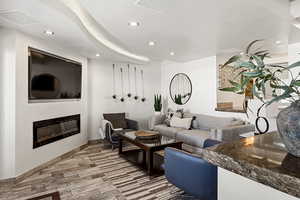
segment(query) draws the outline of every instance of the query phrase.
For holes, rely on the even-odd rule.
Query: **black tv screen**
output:
[[[29,63],[29,100],[48,99],[81,99],[82,71],[82,67],[81,63],[74,61],[55,55],[46,52],[31,48],[29,48],[29,55],[28,59]]]

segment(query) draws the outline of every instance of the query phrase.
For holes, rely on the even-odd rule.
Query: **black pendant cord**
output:
[[[128,64],[128,94],[127,95],[129,99],[132,95],[131,92],[131,86],[130,73],[130,64]]]
[[[124,96],[124,83],[123,74],[123,70],[124,69],[120,68],[121,76],[121,82],[122,96],[120,100],[122,102],[124,102],[125,101]]]
[[[137,80],[136,67],[134,68],[134,72],[135,86],[135,94],[134,99],[137,100],[138,100],[139,96],[138,98],[137,87]]]
[[[117,98],[115,84],[115,64],[113,64],[113,93],[112,98],[115,99]]]
[[[257,111],[257,117],[255,122],[256,130],[260,133],[255,133],[258,134],[264,134],[268,132],[269,130],[269,123],[266,117],[264,117],[260,116],[260,113],[261,109],[265,106],[265,102],[264,104],[260,106],[260,107]],[[265,122],[266,126],[265,130],[262,131],[259,127],[259,120],[263,120]]]
[[[144,75],[143,70],[141,70],[141,74],[142,86],[142,96],[143,96],[141,100],[142,102],[146,101],[146,100],[144,92]]]

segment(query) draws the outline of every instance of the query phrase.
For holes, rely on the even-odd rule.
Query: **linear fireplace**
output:
[[[80,133],[80,115],[78,114],[79,115],[75,115],[63,117],[52,119],[40,121],[33,122],[33,148],[36,148],[62,139],[76,134]]]

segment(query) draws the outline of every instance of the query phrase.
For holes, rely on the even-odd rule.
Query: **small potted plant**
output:
[[[295,156],[300,157],[300,73],[296,75],[292,73],[291,69],[295,68],[300,66],[300,61],[290,65],[287,67],[275,64],[265,64],[264,59],[269,56],[269,50],[257,50],[253,52],[251,46],[262,40],[255,40],[249,44],[243,56],[239,55],[236,55],[230,58],[222,67],[230,66],[229,65],[240,71],[238,75],[240,82],[230,80],[231,87],[223,88],[220,90],[245,95],[248,83],[253,82],[252,92],[254,96],[262,102],[262,106],[267,106],[275,102],[283,100],[291,102],[290,106],[281,110],[277,117],[277,129],[288,152]],[[265,99],[267,85],[270,86],[272,90],[272,98],[268,100]],[[282,80],[280,75],[284,72],[288,72],[290,76],[290,81]],[[257,110],[259,112],[261,108]]]
[[[155,95],[154,96],[154,109],[156,114],[161,114],[162,106],[162,96],[157,94]]]

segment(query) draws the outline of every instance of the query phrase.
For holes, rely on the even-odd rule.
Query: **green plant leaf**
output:
[[[300,80],[295,80],[293,83],[293,85],[298,86],[300,87]]]
[[[275,102],[277,102],[284,99],[291,98],[291,96],[292,98],[291,93],[294,93],[290,91],[285,91],[283,94],[273,98],[273,99],[266,103],[268,104],[266,104],[267,106]]]
[[[240,76],[245,72],[247,72],[246,68],[245,70],[240,71],[233,79],[235,80],[236,79]]]
[[[247,77],[251,77],[254,78],[259,76],[263,73],[262,72],[258,72],[254,71],[255,72],[244,72],[243,75]]]
[[[236,92],[239,90],[235,87],[226,87],[228,88],[223,88],[219,89],[220,91],[229,92]]]
[[[268,52],[270,51],[266,50],[260,50],[262,51],[258,51],[253,54],[259,56],[269,53]]]
[[[250,42],[247,47],[246,50],[246,54],[249,54],[251,47],[256,43],[261,41],[263,40],[255,40],[251,42]]]
[[[291,69],[297,67],[299,67],[300,65],[300,61],[296,62],[292,64],[285,68],[287,69]]]
[[[224,63],[222,67],[226,66],[237,61],[242,57],[238,55],[234,55],[236,56],[232,56],[226,63],[225,61],[225,65]]]
[[[254,96],[258,98],[259,100],[263,102],[263,99],[262,98],[256,89],[256,85],[255,87],[254,85],[252,91]]]
[[[242,62],[238,65],[241,67],[244,67],[250,69],[254,69],[257,67],[253,64],[255,63],[249,62]]]
[[[255,82],[255,86],[257,89],[257,91],[260,91],[261,89],[261,83],[259,79],[256,79]]]
[[[268,74],[266,74],[264,78],[264,80],[265,82],[269,80],[272,80],[272,74],[270,73]]]
[[[262,60],[264,60],[267,56],[269,59],[270,55],[269,53],[264,53],[266,54],[261,54],[257,56],[261,57]]]
[[[270,81],[270,86],[271,88],[280,89],[287,90],[289,87],[290,86],[282,85],[275,84],[271,82]]]
[[[262,58],[256,55],[252,55],[251,57],[253,57],[259,67],[263,67],[264,65],[264,63],[262,59],[260,59]]]
[[[231,80],[229,80],[230,84],[237,88],[241,88],[239,83],[235,82]]]
[[[264,98],[266,95],[266,91],[265,84],[264,80],[262,80],[261,85],[261,90],[263,93]]]

